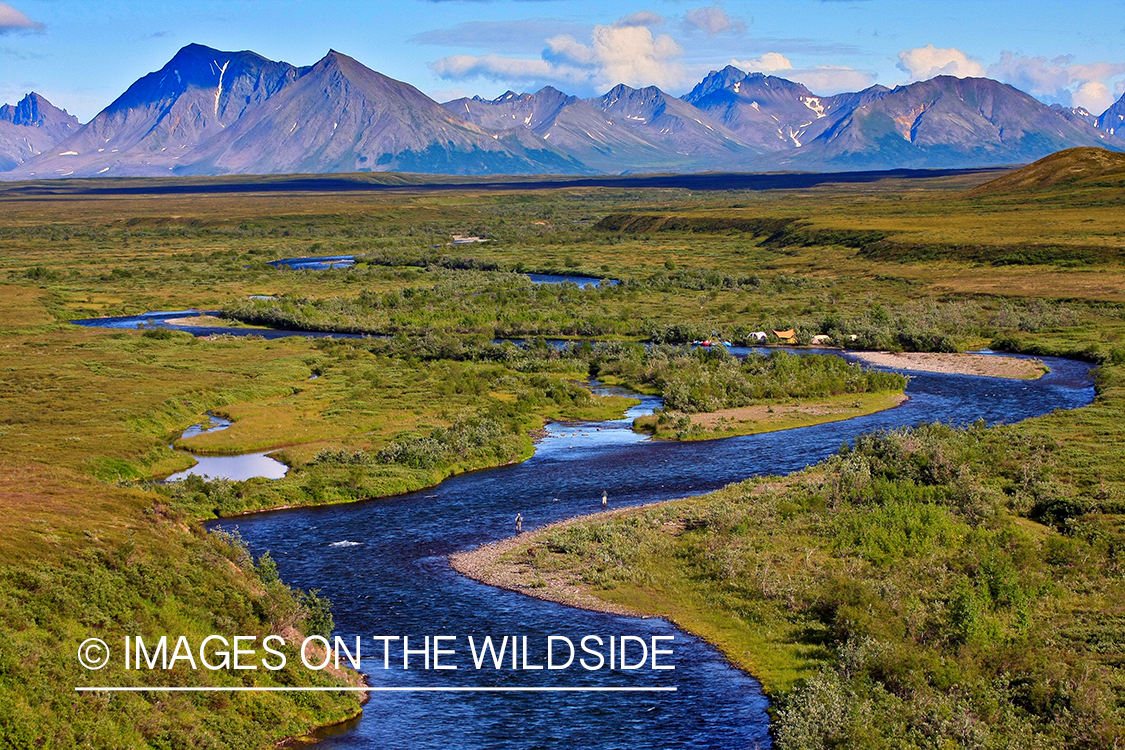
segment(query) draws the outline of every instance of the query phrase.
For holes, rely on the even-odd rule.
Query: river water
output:
[[[675,686],[670,693],[374,693],[361,718],[322,746],[329,748],[425,748],[634,747],[730,748],[769,747],[767,702],[753,678],[728,664],[714,648],[659,619],[637,619],[578,610],[486,586],[454,573],[447,561],[448,554],[512,535],[514,514],[522,513],[525,530],[601,509],[602,491],[608,492],[611,507],[635,505],[705,492],[753,475],[789,473],[819,461],[862,432],[939,420],[963,425],[981,418],[992,425],[1085,405],[1094,398],[1088,364],[1043,357],[1052,372],[1035,382],[914,373],[907,389],[910,400],[898,408],[855,419],[794,430],[713,441],[683,443],[650,441],[628,429],[631,419],[659,404],[648,397],[622,421],[551,426],[532,458],[521,464],[456,476],[431,489],[392,498],[341,506],[280,511],[213,523],[211,528],[238,529],[255,556],[270,550],[284,579],[294,586],[319,589],[333,601],[338,635],[407,635],[415,645],[426,635],[455,635],[459,655],[469,636],[527,635],[532,643],[553,633],[577,641],[586,635],[674,635],[674,671],[548,671],[474,670],[464,657],[450,660],[462,668],[450,671],[384,669],[382,653],[365,645],[364,669],[372,685],[408,687],[471,686]]]

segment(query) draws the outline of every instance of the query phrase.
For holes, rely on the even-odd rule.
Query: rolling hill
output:
[[[969,194],[975,196],[1014,194],[1046,188],[1058,187],[1105,186],[1125,188],[1125,153],[1117,153],[1097,148],[1075,148],[1058,152],[975,188]]]

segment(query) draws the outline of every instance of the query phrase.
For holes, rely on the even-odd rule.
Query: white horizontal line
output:
[[[677,691],[677,687],[547,687],[543,686],[521,687],[323,687],[316,686],[306,687],[284,687],[280,686],[260,687],[152,686],[120,686],[116,687],[75,687],[76,692],[673,692]]]

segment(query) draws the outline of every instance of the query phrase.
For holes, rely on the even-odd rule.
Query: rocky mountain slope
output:
[[[313,66],[302,68],[268,60],[251,52],[223,52],[199,45],[188,45],[159,71],[143,77],[85,126],[33,161],[9,172],[8,179],[31,177],[320,172],[399,171],[463,174],[585,173],[592,171],[533,136],[515,132],[502,138],[451,115],[415,88],[372,71],[351,58],[334,51]]]
[[[76,117],[54,106],[44,97],[33,91],[15,105],[6,104],[0,107],[0,172],[8,171],[43,153],[78,130],[81,125]]]
[[[1119,137],[1125,135],[1125,94],[1118,101],[1097,118],[1096,123],[1098,128],[1112,135],[1116,135]]]

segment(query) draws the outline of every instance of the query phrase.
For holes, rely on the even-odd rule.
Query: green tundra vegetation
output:
[[[1125,189],[1111,170],[1053,179],[1086,158],[1078,153],[1026,186],[981,188],[995,173],[751,193],[617,187],[432,190],[403,177],[392,191],[276,193],[208,193],[209,180],[37,183],[0,185],[0,579],[0,747],[259,747],[356,714],[357,699],[338,695],[76,695],[67,688],[84,679],[73,658],[84,638],[177,632],[313,633],[327,627],[326,602],[279,582],[270,560],[250,560],[236,540],[207,534],[200,520],[271,507],[368,499],[431,485],[454,473],[523,459],[544,420],[619,416],[629,401],[594,397],[584,385],[591,375],[666,394],[683,412],[821,398],[857,399],[902,388],[897,381],[814,359],[766,358],[743,365],[671,348],[645,354],[635,343],[673,344],[795,327],[803,344],[819,333],[858,348],[946,351],[980,347],[1077,356],[1100,364],[1100,396],[1092,407],[999,429],[881,436],[809,474],[731,489],[651,513],[694,507],[678,535],[592,524],[590,533],[648,550],[654,537],[680,551],[655,562],[625,555],[606,576],[621,593],[646,575],[667,576],[663,600],[654,584],[634,589],[761,676],[777,702],[777,736],[793,743],[864,746],[910,715],[911,742],[972,746],[975,737],[1045,737],[1080,748],[1120,737],[1120,491],[1120,370],[1125,364]],[[388,338],[334,339],[235,337],[77,327],[72,319],[191,308],[218,311],[231,322],[378,334]],[[200,454],[274,450],[291,468],[281,481],[155,483],[192,463],[185,450]],[[345,684],[352,676],[294,672],[207,675],[175,670],[159,678],[190,684]],[[355,267],[318,273],[275,267],[267,261],[299,256],[357,254]],[[581,274],[618,280],[614,287],[532,286],[519,273]],[[234,420],[231,428],[182,440],[181,432],[212,413]],[[97,680],[118,686],[138,677],[109,667]],[[785,567],[785,577],[755,573],[758,558]],[[871,474],[839,490],[841,471]],[[493,343],[496,337],[528,338],[526,347]],[[488,240],[452,246],[453,234]],[[730,520],[711,524],[711,502]],[[541,339],[575,339],[564,351]],[[701,378],[677,377],[680,363]]]
[[[664,404],[651,415],[639,417],[633,422],[636,428],[662,438],[681,439],[705,439],[791,428],[858,416],[898,405],[907,382],[903,375],[863,368],[835,356],[812,354],[799,356],[779,350],[769,355],[752,353],[739,360],[722,347],[692,349],[662,345],[644,349],[637,347],[622,350],[616,357],[599,357],[592,366],[606,382],[623,384],[635,391],[659,394]],[[717,418],[706,423],[691,419],[691,414],[714,414]],[[743,407],[766,406],[764,415]]]
[[[865,436],[827,462],[794,475],[750,480],[705,496],[651,506],[540,531],[505,562],[533,587],[545,578],[580,586],[606,601],[665,617],[716,644],[735,662],[759,678],[775,700],[775,735],[780,748],[973,748],[1114,747],[1125,731],[1125,630],[1125,578],[1121,575],[1125,520],[1125,470],[1119,454],[1125,435],[1119,415],[1125,403],[1121,366],[1102,367],[1095,404],[1073,412],[1060,412],[1012,426],[958,430],[940,424]]]
[[[725,348],[695,349],[656,347],[648,351],[634,351],[632,358],[621,357],[600,365],[599,374],[608,374],[638,390],[650,389],[662,395],[665,409],[687,413],[708,412],[768,401],[885,391],[901,391],[906,385],[906,378],[900,374],[864,369],[835,356],[812,354],[800,356],[783,351],[767,354],[752,353],[740,359],[729,354]]]

